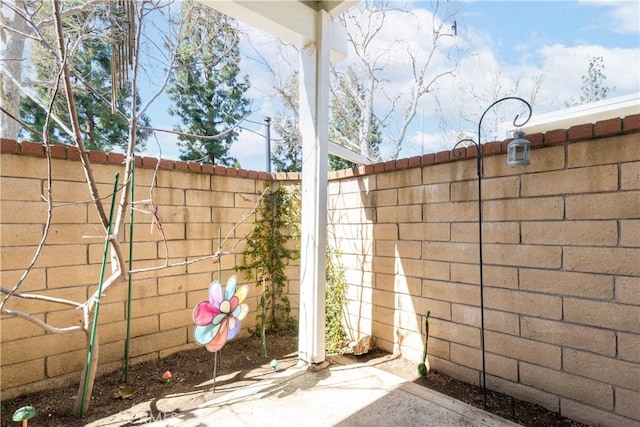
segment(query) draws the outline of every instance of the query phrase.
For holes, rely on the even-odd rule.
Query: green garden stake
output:
[[[97,299],[95,307],[88,351],[83,388],[80,405],[80,418],[84,418],[85,401],[88,391],[88,387],[91,363],[93,358],[95,341],[96,341],[97,327],[100,309],[100,298]],[[116,173],[115,176],[109,217],[105,235],[110,236],[113,219],[116,196],[118,189],[119,173]],[[102,289],[107,258],[108,256],[109,240],[107,237],[104,244],[102,260],[97,293],[98,297],[102,296]]]
[[[262,284],[262,294],[260,298],[261,315],[260,316],[261,321],[260,342],[260,352],[261,356],[265,357],[267,356],[266,335],[266,323],[267,319],[266,310],[265,287],[265,280],[263,277]]]
[[[217,261],[218,267],[218,281],[220,282],[222,281],[221,276],[222,268],[222,264],[221,257],[219,257]],[[221,232],[221,228],[219,227],[218,227],[218,247],[221,252],[222,248],[221,246],[222,244]]]
[[[425,335],[426,335],[422,361],[418,366],[417,371],[420,376],[426,376],[427,372],[428,372],[426,364],[427,354],[428,349],[429,327],[429,323],[430,311],[427,311],[425,321]]]
[[[129,383],[130,346],[131,336],[131,312],[132,290],[132,282],[133,278],[131,274],[128,274],[127,298],[126,313],[126,327],[125,350],[125,358],[124,379],[125,383]],[[131,164],[130,193],[130,204],[129,249],[129,272],[133,269],[134,232],[135,190],[135,160]]]
[[[22,427],[27,427],[28,423],[28,420],[36,415],[36,411],[34,407],[30,406],[22,407],[15,411],[11,419],[16,422],[22,422]]]

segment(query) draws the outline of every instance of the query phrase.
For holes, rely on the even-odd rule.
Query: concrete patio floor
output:
[[[216,392],[168,396],[154,402],[144,410],[133,408],[128,411],[88,424],[88,426],[184,426],[195,427],[218,426],[389,426],[516,426],[516,424],[372,366],[358,363],[341,364],[341,357],[332,358],[332,364],[322,369],[315,368],[296,367],[293,360],[285,361],[278,371],[272,373],[266,368],[257,370],[242,381],[224,381],[231,379],[218,378],[219,387]],[[205,384],[209,389],[212,384]]]

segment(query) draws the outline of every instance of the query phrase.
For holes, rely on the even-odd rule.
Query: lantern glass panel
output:
[[[512,167],[519,166],[525,166],[530,164],[530,145],[528,141],[524,139],[516,139],[509,144],[507,152],[507,157],[508,165]]]

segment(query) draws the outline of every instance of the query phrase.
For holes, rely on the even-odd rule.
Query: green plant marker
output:
[[[418,366],[417,371],[420,376],[426,376],[428,371],[426,365],[426,361],[428,348],[429,328],[429,323],[430,311],[427,311],[425,321],[425,335],[426,335],[422,361]]]
[[[28,420],[36,415],[36,411],[34,407],[30,406],[22,407],[15,411],[11,419],[16,422],[22,422],[22,426],[25,427],[28,425]]]

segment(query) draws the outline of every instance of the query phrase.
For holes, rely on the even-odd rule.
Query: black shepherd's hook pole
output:
[[[465,143],[471,143],[475,145],[476,149],[476,162],[478,182],[478,233],[479,255],[480,306],[481,322],[481,337],[482,371],[483,403],[483,409],[487,408],[486,369],[485,346],[484,298],[483,261],[483,242],[482,229],[483,219],[482,196],[482,185],[483,167],[481,137],[481,130],[482,122],[487,112],[500,102],[508,100],[516,100],[525,104],[528,109],[528,114],[524,121],[518,123],[519,115],[516,116],[513,122],[514,127],[520,127],[527,123],[531,117],[532,113],[532,108],[530,104],[522,98],[516,97],[506,97],[496,101],[489,106],[483,113],[478,124],[477,140],[469,139],[464,139],[457,142],[452,150],[453,157],[461,157],[461,150],[456,151],[459,145]]]

